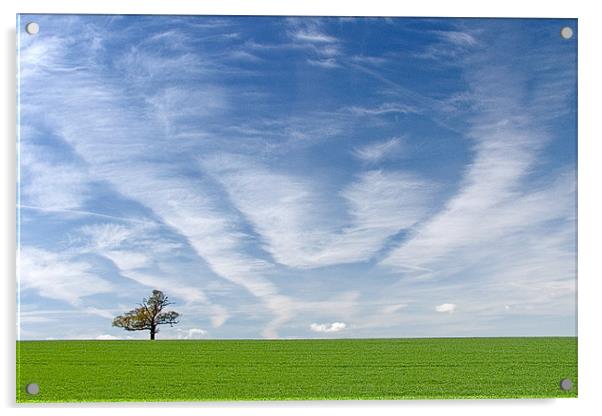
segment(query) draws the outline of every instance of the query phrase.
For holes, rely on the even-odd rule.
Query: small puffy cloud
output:
[[[197,338],[203,335],[207,335],[207,331],[201,329],[195,328],[193,328],[188,330],[188,338]]]
[[[446,303],[436,306],[435,310],[438,312],[445,313],[453,313],[456,309],[456,304],[449,303]]]
[[[341,322],[334,322],[330,324],[325,323],[323,324],[313,323],[310,325],[310,329],[315,332],[328,333],[334,332],[338,332],[344,330],[347,326],[345,323]]]
[[[181,339],[198,339],[208,334],[208,332],[202,329],[198,328],[191,328],[187,330],[178,329],[178,334],[179,332],[178,338]]]
[[[121,338],[108,334],[103,334],[96,337],[96,340],[117,340]]]

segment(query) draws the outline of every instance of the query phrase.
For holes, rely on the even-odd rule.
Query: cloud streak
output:
[[[373,164],[386,159],[393,159],[399,156],[403,152],[404,148],[402,139],[398,137],[394,137],[383,141],[371,143],[354,149],[353,154],[359,159],[367,163],[371,163]]]
[[[340,202],[347,207],[350,220],[349,225],[339,224],[333,220],[333,207],[323,201],[329,200],[320,190],[318,185],[303,178],[279,173],[239,157],[222,155],[219,159],[201,162],[203,168],[221,184],[236,207],[253,224],[254,228],[263,238],[265,249],[277,263],[291,267],[308,268],[368,260],[380,249],[387,238],[413,225],[424,215],[432,188],[426,181],[407,173],[375,170],[362,173],[340,193]]]
[[[76,259],[64,254],[52,252],[42,249],[31,247],[22,247],[19,256],[19,267],[20,287],[22,291],[34,290],[41,296],[64,301],[74,306],[80,307],[84,305],[84,299],[89,296],[115,291],[116,287],[95,273],[92,265],[85,261]]]

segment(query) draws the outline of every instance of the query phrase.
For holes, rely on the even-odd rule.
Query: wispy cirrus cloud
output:
[[[547,139],[547,132],[531,124],[531,116],[526,112],[519,117],[513,115],[518,104],[508,94],[491,85],[489,92],[492,96],[481,95],[480,106],[489,109],[480,117],[475,119],[471,134],[474,141],[475,158],[467,171],[461,187],[454,197],[449,200],[444,209],[423,225],[414,236],[388,255],[383,264],[413,272],[418,276],[436,276],[448,273],[451,269],[449,263],[454,263],[453,271],[458,267],[469,267],[484,256],[483,251],[493,248],[483,243],[494,238],[500,243],[508,240],[524,246],[526,235],[540,235],[542,241],[557,232],[551,222],[570,223],[574,206],[574,178],[559,172],[553,182],[529,185],[529,176],[535,168],[538,156]],[[550,255],[549,264],[554,264],[553,258],[558,252],[542,252],[537,255]],[[530,246],[523,248],[534,253],[538,251],[538,247]],[[566,243],[566,250],[572,251],[570,238]],[[549,269],[555,275],[559,272]]]
[[[308,59],[307,62],[311,65],[317,66],[325,68],[336,68],[340,66],[334,58],[326,58],[324,59]]]
[[[335,37],[322,33],[315,28],[309,28],[305,29],[299,29],[293,32],[292,36],[295,40],[311,42],[324,43],[332,43],[338,41]]]
[[[221,305],[211,302],[205,292],[199,286],[199,282],[188,279],[184,279],[176,272],[171,270],[169,259],[173,252],[183,249],[182,244],[159,237],[157,226],[139,225],[128,225],[109,223],[102,223],[81,227],[80,232],[89,240],[89,252],[100,255],[109,260],[117,267],[121,275],[151,289],[159,289],[171,294],[187,302],[182,306],[188,311],[192,305],[199,304],[206,305],[206,310],[214,327],[219,327],[225,323],[230,316],[228,310]]]
[[[359,159],[368,163],[376,163],[382,160],[389,159],[393,159],[400,156],[404,149],[404,144],[402,138],[398,137],[394,137],[383,141],[374,142],[354,149],[353,154]]]
[[[351,57],[351,61],[361,64],[367,64],[376,66],[383,65],[387,63],[389,63],[389,59],[386,57],[379,56],[363,55],[355,55]]]
[[[371,107],[353,106],[344,109],[355,115],[364,116],[376,116],[392,114],[404,114],[417,113],[418,111],[416,107],[409,105],[400,103],[396,103],[388,102],[379,105],[375,107]]]
[[[429,32],[438,40],[428,45],[421,52],[414,54],[417,59],[437,60],[441,60],[447,65],[456,65],[461,64],[460,58],[466,56],[472,49],[482,46],[475,31],[471,32],[467,30],[459,30],[452,29],[448,30],[434,30]]]
[[[85,166],[72,162],[56,161],[47,157],[47,151],[40,145],[26,143],[21,146],[20,168],[21,172],[21,200],[23,204],[50,211],[55,210],[73,210],[81,208],[89,197],[90,185]],[[42,134],[30,129],[30,134],[38,136]]]
[[[396,313],[405,308],[409,305],[406,304],[394,304],[386,306],[383,308],[383,312],[386,314],[391,314]]]
[[[308,19],[290,18],[286,20],[289,27],[289,34],[293,40],[302,42],[317,43],[334,43],[338,41],[337,38],[327,33],[324,28],[323,21],[320,19]]]
[[[306,59],[306,62],[311,65],[328,69],[338,68],[340,64],[337,58],[342,53],[341,51],[339,39],[329,34],[324,30],[322,22],[318,19],[288,19],[289,31],[289,35],[297,47],[307,48],[311,52],[314,57]]]
[[[474,35],[470,33],[465,31],[453,30],[441,30],[437,31],[431,31],[438,36],[443,40],[451,44],[460,46],[469,47],[474,46],[478,44],[478,40]]]
[[[19,266],[20,288],[24,291],[33,290],[41,296],[64,301],[74,306],[80,307],[84,305],[84,299],[89,296],[115,291],[117,288],[112,284],[95,273],[93,265],[85,261],[69,255],[29,246],[22,246],[19,255]]]
[[[281,298],[275,286],[263,276],[270,267],[266,261],[245,255],[245,236],[239,231],[241,225],[234,212],[227,214],[210,194],[205,192],[201,183],[184,180],[176,174],[170,174],[161,170],[160,166],[136,161],[146,154],[161,155],[160,144],[171,138],[156,134],[154,127],[165,122],[160,117],[149,123],[145,114],[136,110],[128,110],[122,96],[109,85],[100,86],[76,75],[76,82],[85,84],[85,90],[93,91],[98,88],[103,94],[91,93],[84,97],[79,90],[68,102],[48,115],[63,138],[89,164],[93,178],[106,182],[123,195],[151,209],[164,223],[184,236],[196,252],[217,275],[245,288],[255,296],[265,300],[265,306],[279,315],[278,306]],[[167,287],[169,281],[152,274],[133,270],[146,264],[149,258],[139,251],[107,250],[101,253],[114,261],[124,275],[142,284]],[[189,95],[171,94],[177,101],[167,103],[186,109],[186,103],[180,99]],[[122,113],[121,124],[107,123],[117,111]],[[63,83],[70,81],[58,79],[50,87],[65,91]],[[189,298],[200,290],[183,290],[181,295]],[[154,137],[158,140],[149,148],[147,137]],[[64,113],[71,113],[69,121],[60,116]],[[120,150],[107,153],[107,147]],[[174,114],[168,108],[167,114]],[[144,72],[139,76],[147,77]]]
[[[388,253],[381,264],[398,271],[407,279],[432,280],[439,282],[429,290],[431,294],[444,293],[457,295],[467,313],[481,316],[486,320],[510,310],[506,305],[511,304],[529,313],[550,316],[573,313],[575,285],[574,231],[575,177],[562,169],[549,172],[545,180],[533,176],[541,164],[545,147],[551,139],[551,133],[547,126],[547,109],[540,100],[548,94],[545,87],[529,98],[519,93],[525,87],[523,73],[517,74],[503,63],[503,58],[484,55],[481,61],[470,61],[466,71],[472,87],[470,96],[478,110],[472,117],[468,135],[473,142],[474,158],[468,166],[459,188],[440,211],[418,227],[410,237]],[[439,308],[451,312],[451,307],[441,304]],[[443,284],[445,280],[451,281],[451,287]],[[489,67],[494,63],[498,66],[494,69]]]
[[[377,252],[388,237],[411,226],[425,214],[431,188],[427,182],[410,174],[398,172],[370,171],[361,174],[340,193],[340,203],[349,208],[350,224],[336,223],[330,213],[336,208],[328,203],[316,183],[311,183],[305,179],[272,171],[268,168],[239,157],[222,155],[218,159],[201,161],[202,166],[222,185],[237,208],[250,221],[265,243],[265,248],[276,262],[291,267],[309,268],[349,262],[366,261]]]

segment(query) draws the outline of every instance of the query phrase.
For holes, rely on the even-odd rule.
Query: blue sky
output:
[[[162,328],[159,338],[258,338],[576,335],[576,39],[562,40],[559,28],[568,25],[577,33],[576,20],[234,17],[22,15],[18,21],[19,57],[19,329],[21,339],[147,337],[146,333],[130,333],[111,327],[112,317],[128,310],[157,287],[169,294],[183,318],[176,328]],[[39,22],[41,31],[33,37],[23,31],[27,21]]]

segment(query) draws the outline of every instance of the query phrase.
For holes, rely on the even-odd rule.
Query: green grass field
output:
[[[320,399],[412,399],[453,398],[540,398],[577,396],[577,339],[572,337],[536,338],[493,338],[297,340],[118,341],[17,341],[17,402],[142,401],[295,400]],[[569,377],[575,385],[568,393],[559,389],[559,381]],[[25,392],[26,383],[40,384],[40,393],[34,397]]]

